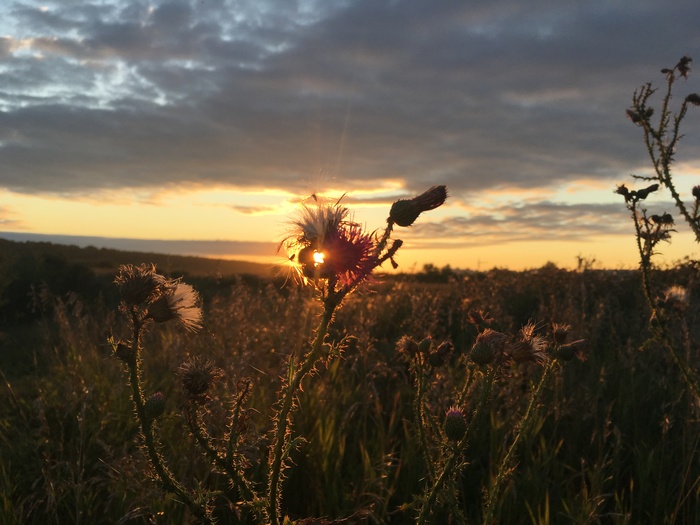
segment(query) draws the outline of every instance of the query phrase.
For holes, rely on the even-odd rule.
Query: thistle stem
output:
[[[303,378],[312,371],[320,359],[324,340],[335,310],[344,294],[330,294],[324,301],[324,310],[322,316],[311,351],[307,354],[301,367],[293,375],[286,386],[283,399],[278,413],[275,420],[274,440],[272,446],[268,487],[268,501],[269,525],[276,525],[280,524],[280,490],[281,472],[285,458],[285,446],[288,442],[288,435],[292,420],[291,412],[294,407],[294,400],[297,395]]]
[[[495,481],[489,488],[483,520],[483,524],[489,524],[493,522],[496,502],[510,467],[511,460],[515,453],[519,443],[527,431],[541,394],[543,387],[556,366],[556,360],[552,359],[546,366],[543,372],[539,382],[531,395],[530,400],[525,413],[521,419],[520,428],[499,466],[498,472]]]
[[[423,502],[417,522],[418,525],[424,525],[429,518],[432,512],[438,495],[441,491],[448,477],[453,473],[462,453],[466,448],[473,432],[477,427],[487,404],[494,381],[497,367],[492,366],[488,375],[484,378],[477,406],[474,412],[471,424],[468,427],[463,437],[456,446],[451,449],[450,455],[443,465],[440,473],[430,489],[426,498]]]
[[[132,391],[132,399],[141,428],[145,446],[151,463],[161,483],[166,490],[176,495],[181,501],[185,503],[192,513],[200,523],[205,524],[213,523],[207,511],[206,506],[195,500],[185,488],[175,480],[172,474],[164,462],[162,457],[158,451],[158,444],[154,429],[154,421],[146,415],[144,398],[141,383],[141,376],[139,350],[140,333],[143,325],[134,312],[132,312],[133,332],[131,357],[127,362],[130,384]]]

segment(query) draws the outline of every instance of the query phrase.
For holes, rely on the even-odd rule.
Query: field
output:
[[[437,502],[430,523],[482,523],[487,493],[500,477],[493,522],[508,524],[611,523],[700,524],[700,475],[698,407],[667,350],[649,329],[650,312],[641,290],[639,271],[565,270],[550,265],[526,273],[497,270],[467,274],[446,269],[396,277],[377,276],[343,301],[331,325],[327,343],[335,349],[303,383],[293,424],[294,444],[282,489],[282,513],[298,523],[414,523],[434,473],[451,451],[441,428],[447,410],[465,393],[461,408],[469,421],[478,405],[476,386],[488,372],[468,359],[479,330],[469,317],[479,310],[490,313],[492,329],[512,335],[530,322],[544,334],[555,323],[569,324],[572,339],[586,339],[586,359],[558,360],[532,408],[526,427],[522,419],[545,367],[535,362],[511,363],[496,375],[479,426],[475,425],[450,486],[456,498]],[[5,524],[194,523],[190,510],[155,481],[134,412],[124,364],[116,358],[108,339],[128,336],[113,278],[118,261],[103,254],[100,269],[50,246],[3,245],[0,287],[0,396],[0,522]],[[162,392],[166,409],[158,419],[161,452],[176,479],[195,493],[209,491],[218,523],[254,523],[253,513],[237,505],[241,493],[230,486],[227,476],[202,456],[183,415],[188,402],[177,375],[182,362],[196,355],[212,361],[224,374],[210,389],[201,422],[216,444],[227,436],[225,416],[234,400],[245,398],[239,455],[252,486],[264,488],[275,412],[290,356],[306,353],[323,310],[311,288],[266,277],[207,275],[182,267],[180,273],[203,297],[204,327],[193,334],[172,323],[155,326],[144,337],[142,358],[145,393]],[[697,363],[699,284],[695,267],[689,263],[653,275],[659,294],[673,284],[687,288],[689,300],[668,323],[689,364]],[[403,336],[452,343],[450,354],[419,376],[397,344]],[[516,437],[520,442],[504,473],[498,469]]]

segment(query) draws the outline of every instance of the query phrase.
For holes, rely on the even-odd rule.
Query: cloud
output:
[[[622,178],[646,160],[638,132],[623,116],[634,88],[648,80],[663,81],[659,71],[700,46],[696,23],[700,10],[696,1],[592,1],[569,6],[553,1],[447,2],[348,0],[306,2],[158,1],[117,0],[73,3],[16,1],[3,22],[10,36],[0,40],[4,64],[0,71],[0,186],[19,192],[63,194],[196,183],[299,190],[319,170],[332,173],[333,184],[352,190],[370,187],[384,180],[402,181],[408,193],[418,193],[434,182],[448,184],[453,200],[465,202],[474,194],[496,188],[553,188],[583,176],[603,180]],[[689,115],[682,155],[687,162],[700,161],[698,118]],[[698,90],[692,77],[678,91]]]

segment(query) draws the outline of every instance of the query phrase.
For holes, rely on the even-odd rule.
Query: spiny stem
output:
[[[556,365],[556,360],[552,359],[546,366],[543,372],[540,380],[537,386],[531,395],[530,400],[525,413],[521,419],[520,428],[515,437],[501,463],[494,483],[490,486],[483,521],[484,524],[492,524],[494,515],[496,502],[506,477],[506,474],[510,467],[511,460],[523,435],[527,432],[531,419],[534,414],[541,393],[545,384]]]
[[[244,499],[243,504],[251,506],[256,497],[247,480],[239,472],[233,462],[233,458],[228,459],[223,456],[212,446],[210,437],[202,427],[197,408],[189,406],[186,410],[186,420],[191,432],[197,442],[217,467],[226,472],[226,473],[239,491]]]
[[[132,312],[133,332],[131,357],[127,362],[130,383],[132,391],[132,398],[140,425],[149,459],[161,483],[166,490],[174,494],[184,502],[199,522],[205,524],[213,523],[205,506],[194,499],[186,489],[176,481],[168,468],[164,463],[162,458],[158,451],[158,445],[153,426],[154,421],[145,414],[145,406],[141,384],[141,373],[140,369],[139,344],[142,325],[135,312]]]
[[[477,406],[474,412],[471,423],[468,427],[463,437],[456,446],[451,449],[451,453],[445,462],[440,472],[439,476],[435,479],[426,499],[423,502],[417,523],[419,525],[424,525],[431,515],[437,496],[442,489],[448,477],[453,473],[459,459],[467,446],[472,433],[478,425],[487,404],[495,377],[497,366],[492,366],[489,373],[482,382],[481,391]]]
[[[320,358],[324,340],[335,309],[341,299],[330,295],[324,302],[324,309],[312,348],[305,358],[303,365],[296,372],[286,386],[281,406],[275,420],[276,427],[274,433],[274,439],[270,462],[270,473],[268,487],[268,508],[270,525],[277,525],[281,522],[279,514],[280,508],[280,477],[282,465],[284,461],[284,451],[288,429],[292,424],[291,411],[302,380],[316,365]]]

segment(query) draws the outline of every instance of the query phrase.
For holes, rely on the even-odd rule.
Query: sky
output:
[[[606,268],[634,268],[637,264],[633,224],[615,185],[642,186],[630,176],[652,174],[640,130],[624,117],[635,89],[647,82],[663,87],[662,67],[672,68],[684,54],[700,60],[700,4],[695,0],[486,0],[284,0],[11,0],[0,7],[0,236],[17,239],[52,239],[64,243],[243,259],[273,264],[285,257],[275,251],[289,231],[289,218],[311,194],[342,201],[368,230],[382,229],[393,201],[411,197],[438,183],[449,187],[448,202],[397,234],[405,243],[396,258],[401,270],[421,269],[424,264],[470,269],[535,268],[549,262],[572,268],[580,257]],[[677,153],[676,184],[688,203],[692,186],[700,183],[700,110],[690,111]],[[698,247],[682,223],[669,244],[660,247],[662,261],[697,256]],[[700,88],[692,63],[689,78],[677,82],[675,103]],[[668,192],[662,190],[647,200],[649,210],[674,212]]]

